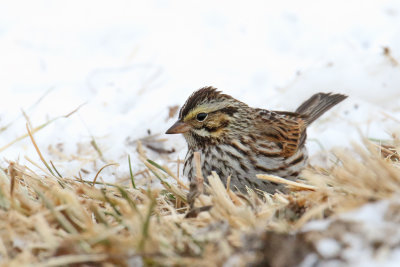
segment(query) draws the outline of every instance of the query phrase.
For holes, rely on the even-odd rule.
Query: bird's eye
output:
[[[201,122],[202,121],[203,121],[207,118],[208,114],[206,113],[198,113],[196,117],[197,120]]]

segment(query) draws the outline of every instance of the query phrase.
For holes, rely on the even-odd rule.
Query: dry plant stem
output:
[[[393,151],[385,147],[381,144],[376,144],[372,143],[373,146],[377,147],[380,151],[380,152],[382,156],[382,152],[386,152],[384,153],[389,156],[386,157],[396,156],[396,151]]]
[[[30,128],[32,128],[32,124],[29,117],[22,108],[21,110],[22,114],[24,117],[26,121]]]
[[[177,197],[181,199],[182,201],[187,202],[187,199],[183,191],[173,184],[168,183],[164,178],[168,178],[163,174],[165,173],[171,176],[170,172],[169,172],[155,162],[149,159],[144,159],[141,155],[140,157],[141,161],[145,164],[148,169],[157,177],[166,190],[173,194]],[[152,188],[148,187],[149,191]]]
[[[66,115],[56,117],[32,129],[31,133],[33,134],[40,130],[44,128],[53,122],[61,118],[67,118],[79,110],[85,103],[79,106],[71,112]],[[17,138],[11,142],[7,144],[2,147],[0,147],[0,152],[1,152],[12,146],[14,144],[20,141],[29,136],[29,134],[27,133]]]
[[[133,173],[132,168],[130,155],[128,153],[128,158],[129,170],[131,182],[133,188],[136,189],[136,186]]]
[[[86,255],[84,254],[82,255],[65,255],[52,258],[40,265],[40,266],[44,267],[61,266],[73,265],[75,264],[93,262],[98,262],[103,261],[107,259],[107,255],[103,254],[90,254]]]
[[[156,200],[153,198],[152,197],[151,201],[150,205],[149,205],[145,220],[142,227],[142,238],[139,244],[139,250],[141,251],[144,249],[145,245],[145,243],[149,235],[149,233],[150,221],[153,210],[156,204]]]
[[[163,170],[169,175],[176,181],[177,181],[178,187],[181,188],[188,190],[190,188],[184,183],[176,176],[174,174],[168,167],[163,167]]]
[[[63,178],[61,174],[60,174],[52,161],[50,159],[50,163],[53,168],[57,174],[60,178]]]
[[[41,96],[37,99],[35,103],[34,103],[30,106],[29,106],[27,110],[31,110],[32,109],[40,103],[52,90],[54,90],[55,87],[51,87]],[[0,132],[7,130],[7,128],[11,126],[21,115],[15,118],[15,119],[4,126],[0,128]],[[24,115],[23,113],[22,115]]]
[[[45,160],[40,150],[37,145],[35,140],[32,134],[28,123],[27,122],[26,126],[28,133],[34,147],[38,154],[40,158],[43,163],[53,176],[55,176],[52,170],[48,164]]]
[[[399,123],[400,123],[400,120],[397,118],[389,114],[387,114],[387,113],[382,111],[381,114],[382,114],[387,117]]]
[[[39,169],[44,173],[49,176],[51,176],[51,173],[46,169],[42,167],[37,163],[35,162],[27,156],[24,156],[24,158],[34,166]],[[31,171],[31,173],[34,173],[34,171],[30,169],[27,167],[25,167]]]
[[[96,174],[94,179],[92,183],[92,185],[96,184],[96,181],[98,176],[104,168],[108,167],[109,166],[116,165],[114,166],[119,166],[119,164],[117,163],[110,163],[105,165],[96,173]]]
[[[227,179],[226,187],[229,194],[230,189],[231,177],[231,176],[230,174]]]
[[[190,183],[190,189],[188,194],[187,197],[190,208],[193,209],[194,207],[195,199],[204,192],[204,179],[202,174],[201,165],[200,153],[198,152],[194,152],[194,158],[196,169],[196,176],[192,180]]]
[[[182,189],[182,186],[180,184],[180,178],[179,174],[180,168],[180,163],[179,158],[178,156],[177,165],[177,169],[176,180],[178,184],[178,188],[181,189]],[[177,208],[181,206],[181,202],[180,199],[178,199],[175,205],[175,208]]]
[[[203,191],[204,193],[204,178],[202,174],[201,163],[200,153],[198,152],[194,152],[194,157],[196,169],[196,176],[195,178],[198,191],[202,193]]]
[[[176,174],[177,179],[176,179],[179,185],[180,179],[180,161],[178,156],[177,165],[177,176]]]
[[[395,57],[393,57],[392,53],[390,48],[385,46],[384,48],[383,46],[383,55],[385,55],[388,59],[392,65],[392,66],[396,67],[399,66],[399,62],[397,61]]]
[[[300,189],[311,190],[316,190],[316,187],[314,186],[304,184],[296,182],[289,180],[273,175],[261,174],[256,175],[256,177],[262,180],[265,180],[277,183],[284,184],[295,187]]]
[[[157,163],[149,159],[145,160],[142,156],[141,159],[145,164],[147,166],[146,162],[149,163],[158,169],[167,174],[175,180],[176,180],[178,184],[178,189],[179,187],[179,186],[184,188],[185,189],[189,189],[184,183],[177,179],[177,178],[174,174],[169,168],[165,166],[161,166]],[[148,169],[152,169],[154,168],[150,168]]]
[[[90,143],[98,154],[100,158],[103,162],[107,162],[106,161],[103,156],[103,154],[101,150],[97,144],[96,140],[95,140],[94,136],[91,136],[92,141],[91,139]]]
[[[332,205],[332,203],[321,203],[323,204],[314,207],[308,211],[294,224],[293,228],[297,230],[298,229],[299,229],[314,218],[322,217],[321,214],[323,214],[324,211]]]
[[[15,182],[16,178],[16,171],[14,167],[15,166],[14,162],[11,162],[9,165],[8,171],[11,179],[10,180],[10,192],[11,198],[12,198],[15,186],[16,180]]]

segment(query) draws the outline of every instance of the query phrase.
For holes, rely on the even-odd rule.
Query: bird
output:
[[[194,152],[199,152],[201,170],[206,183],[208,177],[213,171],[217,173],[226,187],[229,176],[231,189],[240,192],[246,192],[247,188],[260,190],[269,193],[273,193],[277,190],[284,191],[283,185],[274,182],[258,179],[255,174],[265,174],[274,175],[294,181],[307,164],[308,158],[307,149],[305,145],[307,134],[307,127],[327,111],[345,99],[348,95],[319,92],[313,95],[299,106],[294,112],[284,111],[273,111],[266,109],[254,108],[211,86],[206,86],[192,93],[180,109],[178,120],[167,130],[165,134],[183,134],[188,147],[184,162],[183,173],[191,182],[196,175],[196,168],[194,158]]]

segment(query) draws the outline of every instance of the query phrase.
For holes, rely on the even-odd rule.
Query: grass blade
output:
[[[131,159],[129,153],[128,155],[128,160],[129,166],[130,176],[132,187],[135,189],[137,189],[135,184],[132,168],[131,163]]]

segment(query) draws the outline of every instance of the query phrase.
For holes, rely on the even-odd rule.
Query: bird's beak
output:
[[[178,120],[178,121],[169,128],[166,132],[166,134],[174,134],[185,133],[190,130],[191,126],[188,124],[184,122]]]

